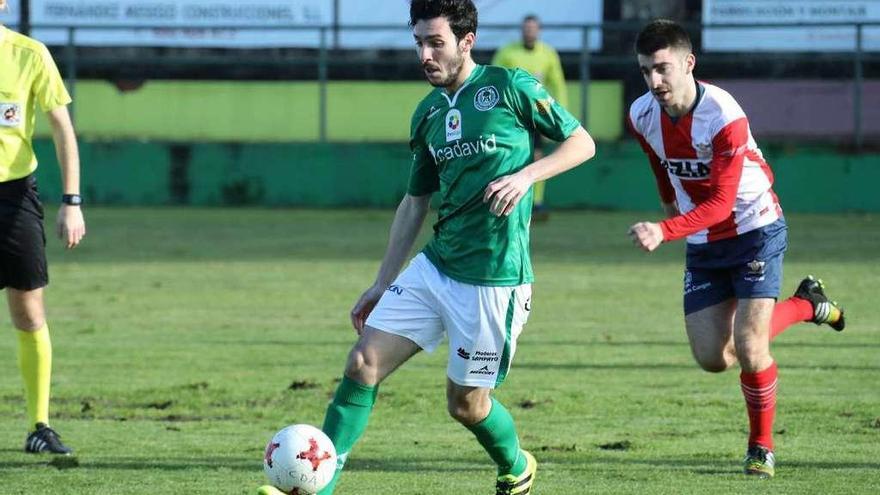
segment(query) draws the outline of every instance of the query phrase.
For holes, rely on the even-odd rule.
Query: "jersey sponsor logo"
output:
[[[452,159],[478,155],[484,153],[491,153],[495,152],[497,148],[496,136],[493,132],[487,139],[481,135],[477,140],[469,142],[456,142],[456,144],[435,149],[433,145],[429,145],[429,150],[438,166],[447,161]]]
[[[446,143],[462,139],[462,119],[461,112],[456,109],[450,109],[446,115],[446,122],[445,126],[446,132]]]
[[[474,107],[480,111],[486,111],[490,110],[496,106],[499,100],[499,94],[497,90],[494,86],[487,86],[479,89],[476,93],[474,99]]]
[[[663,167],[671,174],[677,177],[687,179],[701,179],[709,176],[710,170],[708,164],[700,161],[692,160],[660,160]]]
[[[397,285],[390,285],[386,290],[394,293],[398,295],[402,295],[403,293],[403,289],[401,286]]]
[[[470,353],[469,353],[462,348],[460,346],[457,350],[457,355],[461,358],[467,360],[469,360],[471,356],[470,357]]]
[[[21,106],[17,103],[0,103],[0,126],[13,127],[18,127],[21,123]]]

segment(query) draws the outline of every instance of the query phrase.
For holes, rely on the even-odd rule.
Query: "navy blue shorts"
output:
[[[787,247],[787,225],[781,217],[776,222],[733,238],[702,244],[687,244],[686,267],[684,279],[684,310],[687,315],[730,299],[778,298],[782,279],[784,253]]]

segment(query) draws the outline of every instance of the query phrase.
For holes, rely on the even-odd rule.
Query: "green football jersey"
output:
[[[556,141],[563,141],[580,126],[579,122],[552,98],[539,82],[525,71],[478,65],[455,95],[450,95],[442,88],[436,88],[419,104],[412,118],[410,144],[413,160],[408,189],[409,195],[420,196],[439,191],[439,209],[433,237],[422,251],[438,269],[451,278],[468,284],[490,286],[513,286],[532,282],[533,278],[529,249],[529,228],[532,205],[531,188],[508,216],[495,216],[483,200],[485,187],[496,178],[514,173],[531,163],[533,151],[532,133],[536,132]]]

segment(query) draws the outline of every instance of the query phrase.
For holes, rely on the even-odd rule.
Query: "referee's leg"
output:
[[[23,290],[8,288],[6,290],[11,319],[17,330],[25,332],[34,332],[46,325],[43,298],[43,288],[39,288],[31,290]]]
[[[38,423],[48,424],[48,409],[51,372],[52,349],[45,317],[42,288],[27,290],[6,288],[7,298],[11,319],[18,336],[19,346],[18,361],[24,383],[28,418],[28,427],[33,430]]]
[[[49,406],[52,360],[52,348],[45,316],[42,288],[27,290],[7,288],[7,300],[12,321],[18,337],[18,362],[25,388],[29,434],[25,442],[25,450],[32,453],[47,452],[58,454],[69,454],[73,451],[60,442],[60,437],[49,425]]]

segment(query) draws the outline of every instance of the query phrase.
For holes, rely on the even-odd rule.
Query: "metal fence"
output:
[[[865,29],[880,27],[880,22],[834,23],[761,24],[748,26],[739,24],[684,24],[697,41],[704,29],[780,29],[823,27],[852,28],[855,33],[855,50],[824,53],[810,52],[768,52],[732,53],[705,52],[697,42],[694,50],[702,64],[729,66],[739,64],[746,60],[753,64],[808,64],[812,63],[850,65],[849,74],[843,77],[852,83],[852,102],[853,134],[851,142],[858,150],[864,145],[863,114],[864,88],[866,77],[866,66],[871,67],[871,75],[880,68],[880,54],[865,50]],[[581,107],[574,112],[585,122],[589,105],[588,86],[598,71],[606,78],[611,75],[635,72],[631,41],[642,25],[631,22],[606,22],[589,25],[546,24],[542,27],[545,32],[552,30],[579,31],[581,40],[580,51],[565,54],[565,59],[570,61],[575,57]],[[319,134],[321,142],[327,140],[327,87],[330,71],[336,65],[346,63],[345,59],[333,58],[329,55],[338,44],[340,30],[406,30],[398,25],[376,26],[284,26],[231,25],[210,27],[219,30],[292,31],[316,34],[319,40],[318,47],[307,52],[307,56],[297,55],[296,60],[281,56],[275,51],[270,51],[249,63],[289,67],[293,65],[316,72],[319,85]],[[78,49],[77,34],[84,30],[131,30],[204,29],[204,26],[131,25],[123,26],[91,25],[66,26],[52,25],[31,25],[32,29],[65,29],[67,41],[59,62],[71,92],[75,91],[76,83],[84,57]],[[211,56],[159,55],[138,62],[178,65],[190,63],[221,66],[235,59],[236,49],[228,49],[226,55]],[[497,30],[517,32],[520,25],[480,25],[480,31]],[[603,46],[600,51],[594,50],[590,43],[591,35],[596,29],[603,34]],[[132,63],[123,58],[116,60],[105,53],[100,56],[102,64]],[[404,62],[416,67],[413,57]],[[572,72],[570,62],[567,66],[569,80]]]

